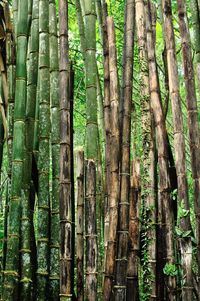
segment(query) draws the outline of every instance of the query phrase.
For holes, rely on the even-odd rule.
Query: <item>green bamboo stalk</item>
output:
[[[39,4],[38,0],[33,0],[33,11],[31,7],[31,16],[32,20],[27,20],[31,25],[29,41],[29,59],[27,62],[28,66],[27,71],[27,93],[26,116],[25,132],[26,132],[25,148],[24,175],[23,182],[24,180],[24,196],[22,212],[22,230],[21,251],[22,255],[21,266],[21,285],[20,296],[21,300],[26,300],[31,299],[31,295],[33,283],[33,271],[31,263],[32,259],[31,240],[31,229],[33,225],[33,220],[31,211],[30,196],[31,184],[32,162],[33,143],[34,133],[34,122],[35,114],[37,82],[38,68],[39,35]]]
[[[49,282],[50,290],[50,300],[54,301],[59,300],[59,259],[60,237],[59,232],[60,228],[59,221],[59,160],[58,160],[60,152],[60,122],[59,99],[59,72],[58,49],[57,22],[56,9],[55,0],[51,0],[49,3],[49,22],[50,44],[50,90],[51,112],[51,140],[52,162],[52,191],[51,214],[51,229],[50,252],[50,284]]]
[[[37,279],[37,300],[44,300],[48,298],[49,261],[49,223],[50,207],[49,184],[50,153],[49,143],[50,139],[50,88],[49,65],[49,0],[39,0],[39,72],[39,127],[38,132],[39,142],[38,165],[39,180],[38,193],[38,222],[37,245],[37,256],[38,260]]]
[[[16,40],[17,38],[17,32],[18,16],[18,10],[19,0],[13,0],[12,3],[13,16],[14,30],[14,34]]]
[[[98,137],[97,112],[97,97],[96,76],[97,72],[96,67],[96,56],[95,58],[96,50],[96,27],[95,25],[96,21],[95,4],[95,0],[84,0],[84,8],[85,12],[84,16],[85,26],[85,40],[86,38],[85,45],[86,46],[85,53],[85,61],[86,83],[86,100],[87,98],[86,105],[87,118],[86,133],[86,150],[88,159],[96,159],[98,147],[97,137]]]
[[[9,216],[8,231],[7,252],[6,265],[4,275],[4,285],[3,298],[6,300],[17,300],[19,296],[18,292],[19,278],[19,253],[20,231],[21,205],[21,195],[23,171],[24,150],[25,140],[25,116],[26,94],[26,59],[27,51],[28,29],[27,15],[28,13],[28,4],[26,0],[19,0],[18,6],[19,12],[17,27],[17,51],[16,74],[15,106],[14,113],[14,131],[12,169],[11,194]]]
[[[28,27],[30,31],[30,29],[32,18],[32,12],[33,4],[33,0],[28,0]]]

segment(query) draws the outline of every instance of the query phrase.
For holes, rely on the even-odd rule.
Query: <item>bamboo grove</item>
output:
[[[194,0],[31,0],[0,0],[0,301],[65,301],[69,300],[86,301],[148,301],[185,301],[200,300],[200,84],[200,0]]]

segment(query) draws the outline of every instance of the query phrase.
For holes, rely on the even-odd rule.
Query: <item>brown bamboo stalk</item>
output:
[[[177,177],[178,183],[178,195],[180,202],[186,210],[189,210],[190,208],[188,196],[188,188],[186,170],[186,163],[185,145],[182,114],[180,93],[179,91],[179,87],[178,70],[176,58],[176,50],[172,17],[171,0],[163,0],[162,4],[164,24],[164,32],[167,54],[168,71],[169,79],[169,90],[171,101],[173,122],[174,134],[174,145]],[[181,239],[180,241],[182,249],[187,250],[187,259],[184,255],[182,258],[183,273],[187,275],[182,286],[183,291],[186,298],[192,299],[192,250],[191,239],[189,236],[187,240]],[[181,217],[181,222],[180,226],[182,231],[186,231],[191,230],[190,223],[190,218],[189,214],[185,217]]]
[[[104,246],[105,252],[106,254],[107,246],[107,242],[109,234],[109,209],[110,187],[110,139],[111,131],[110,127],[111,123],[110,116],[110,85],[109,62],[109,54],[108,39],[107,26],[106,19],[108,14],[107,9],[107,5],[105,0],[102,0],[102,20],[103,28],[102,32],[103,34],[103,44],[104,66],[104,120],[105,126],[104,124],[105,132],[105,189],[104,212]]]
[[[77,154],[77,301],[83,301],[84,299],[84,236],[83,238],[84,232],[84,153],[81,149]]]
[[[140,177],[140,161],[136,158],[132,163],[132,172],[130,190],[130,197],[129,220],[129,248],[127,268],[127,301],[139,301],[139,277],[138,273],[139,261],[139,217],[141,196]]]
[[[111,111],[110,120],[111,122],[110,127],[111,131],[110,142],[110,189],[109,212],[109,231],[107,249],[106,253],[105,272],[104,285],[103,292],[104,300],[110,300],[111,296],[114,277],[114,273],[116,252],[117,231],[118,215],[119,189],[119,118],[118,114],[119,98],[118,76],[117,67],[117,61],[116,48],[114,26],[114,22],[112,17],[107,17],[107,25],[108,41],[109,51],[110,91],[110,103]]]
[[[186,5],[184,0],[177,0],[180,33],[182,45],[182,50],[184,73],[185,84],[186,90],[186,97],[188,117],[189,138],[190,142],[191,163],[192,167],[192,175],[194,183],[194,203],[196,218],[197,232],[197,250],[198,272],[200,278],[200,202],[199,204],[200,198],[200,142],[199,135],[200,131],[198,121],[197,100],[195,86],[194,73],[192,57],[192,53],[190,35],[187,20]],[[186,288],[183,287],[183,296],[184,300],[189,300],[192,296],[192,288],[193,288],[191,271],[185,270],[186,283],[185,284]],[[199,292],[200,290],[200,282],[199,284]],[[185,260],[189,260],[186,257]]]
[[[164,275],[163,270],[165,264],[175,264],[174,234],[174,215],[171,196],[170,193],[170,182],[168,158],[167,143],[167,135],[165,123],[165,119],[162,108],[161,101],[159,82],[157,71],[156,57],[155,52],[155,45],[152,33],[151,23],[150,19],[147,23],[148,26],[147,31],[147,47],[149,71],[149,81],[151,100],[151,105],[155,122],[158,157],[159,175],[160,179],[159,183],[160,187],[160,192],[158,214],[158,232],[157,236],[159,243],[157,249],[158,252],[157,257],[158,258],[157,275],[158,279],[157,284],[157,293],[158,299],[163,300],[164,296],[164,283],[162,279],[166,278],[166,283],[168,288],[171,293],[169,300],[173,300],[176,287],[176,277]],[[150,18],[150,3],[148,0],[148,11],[147,18]]]
[[[125,300],[126,290],[126,278],[127,262],[128,240],[129,195],[130,183],[130,149],[131,127],[131,119],[132,97],[133,68],[134,33],[134,28],[135,0],[127,0],[125,5],[124,30],[124,39],[123,62],[122,88],[121,92],[120,109],[120,122],[121,136],[120,141],[121,147],[120,154],[121,158],[120,177],[120,212],[118,221],[119,225],[118,240],[118,246],[116,266],[116,275],[115,296],[116,300]]]
[[[85,227],[86,249],[86,258],[85,262],[86,266],[86,285],[85,296],[86,300],[91,301],[97,300],[97,242],[96,219],[96,169],[95,164],[93,160],[88,160],[86,163],[85,180],[86,178],[85,195]]]
[[[61,130],[60,153],[60,220],[61,230],[60,263],[60,296],[61,300],[71,300],[73,289],[71,280],[73,276],[72,263],[72,213],[71,190],[71,153],[70,124],[70,106],[69,83],[69,75],[68,30],[68,2],[61,0],[59,2],[59,14],[60,26],[59,30],[60,40],[60,98],[61,120]]]

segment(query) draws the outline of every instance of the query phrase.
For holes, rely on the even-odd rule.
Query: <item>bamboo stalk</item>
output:
[[[110,186],[109,215],[109,228],[108,241],[106,253],[105,270],[104,284],[103,291],[104,300],[110,300],[112,292],[114,276],[115,262],[117,252],[116,248],[117,236],[118,212],[119,194],[119,118],[118,114],[119,98],[118,76],[117,69],[117,60],[115,39],[114,24],[112,17],[107,17],[107,31],[108,35],[109,57],[110,96],[111,104],[110,102],[111,112],[110,120],[111,122],[110,126],[111,130],[110,151]]]
[[[51,0],[49,3],[49,32],[50,36],[49,40],[50,44],[50,91],[51,113],[51,141],[52,163],[52,190],[51,213],[51,229],[50,252],[50,284],[49,282],[50,290],[50,300],[59,300],[59,295],[60,267],[59,263],[60,237],[59,212],[59,160],[58,160],[60,152],[60,122],[59,99],[59,69],[58,46],[57,23],[56,9],[56,5],[55,0]]]
[[[84,10],[85,32],[85,40],[86,38],[85,45],[86,46],[85,53],[85,63],[86,85],[86,111],[87,115],[86,128],[86,142],[87,158],[96,160],[96,158],[98,147],[98,142],[97,140],[98,136],[97,113],[97,85],[96,87],[97,79],[96,74],[97,74],[95,53],[96,55],[96,29],[95,25],[96,21],[95,4],[95,0],[84,0]]]
[[[85,296],[86,300],[90,301],[97,300],[97,251],[97,242],[96,219],[96,169],[95,164],[93,160],[87,160],[86,163],[85,177],[86,181],[85,192],[85,228],[86,250],[87,250],[86,255],[85,263],[86,273],[86,283]]]
[[[109,211],[110,189],[110,138],[111,132],[110,125],[111,127],[110,112],[110,85],[109,62],[109,50],[108,41],[107,24],[106,19],[108,14],[107,9],[107,5],[105,1],[103,0],[102,3],[102,26],[103,26],[102,30],[103,38],[102,36],[103,41],[104,69],[104,114],[105,142],[105,186],[104,209],[104,251],[106,255],[107,249],[107,244],[109,233]]]
[[[59,26],[60,52],[60,101],[61,118],[60,121],[61,125],[60,154],[60,228],[61,233],[60,256],[60,300],[72,300],[72,296],[73,288],[71,280],[73,276],[72,263],[72,210],[71,187],[71,147],[70,130],[71,126],[70,121],[70,102],[69,79],[69,64],[68,41],[68,3],[63,0],[59,1],[59,18],[60,22]]]
[[[82,151],[78,151],[77,156],[77,300],[79,301],[83,301],[84,299],[84,235],[84,183],[84,152]]]
[[[19,0],[18,7],[20,11],[17,25],[17,50],[16,80],[15,101],[14,130],[13,146],[12,167],[11,196],[10,202],[8,230],[7,253],[4,282],[3,298],[6,300],[17,300],[19,297],[19,292],[18,288],[19,282],[19,267],[20,229],[22,185],[24,153],[25,137],[25,115],[26,93],[26,63],[27,47],[28,31],[27,16],[28,8],[27,1]]]
[[[118,238],[118,252],[116,264],[116,285],[121,289],[116,289],[115,296],[116,300],[126,300],[126,284],[127,262],[128,240],[129,208],[130,174],[130,150],[131,128],[131,119],[132,97],[133,69],[134,36],[134,30],[135,24],[134,20],[135,10],[135,1],[131,0],[127,0],[125,5],[124,30],[124,39],[123,62],[122,85],[120,104],[120,142],[121,146],[120,151],[121,160],[120,173],[120,212],[118,222],[119,231]]]
[[[147,258],[142,258],[143,270],[145,274],[143,281],[144,289],[149,296],[150,300],[156,299],[156,228],[155,230],[156,218],[155,214],[156,208],[154,186],[154,166],[155,162],[154,153],[154,146],[153,127],[152,129],[153,122],[151,113],[150,100],[149,75],[146,32],[146,16],[145,7],[146,1],[136,1],[136,18],[139,50],[141,81],[140,83],[141,87],[141,95],[142,119],[143,147],[141,175],[141,194],[143,209],[143,243],[144,241],[142,255],[147,253]],[[151,226],[147,225],[151,223]]]
[[[150,2],[148,2],[148,12],[147,16],[148,20],[147,25],[147,47],[149,70],[149,75],[150,81],[149,81],[151,100],[151,105],[155,122],[158,157],[159,177],[160,193],[158,205],[158,220],[157,239],[159,243],[157,247],[157,280],[157,292],[158,298],[163,299],[165,294],[165,288],[162,279],[166,279],[167,287],[172,290],[172,295],[175,294],[175,289],[176,285],[175,278],[170,276],[164,275],[163,270],[166,263],[171,264],[175,264],[174,234],[174,215],[172,201],[170,193],[171,190],[168,157],[167,136],[164,114],[162,108],[159,81],[157,71],[157,67],[155,51],[155,43],[153,37],[151,26],[151,21],[149,20],[150,12]]]
[[[49,65],[49,8],[49,0],[39,0],[39,69],[38,73],[39,81],[39,119],[38,138],[39,142],[38,163],[39,184],[38,187],[38,208],[37,251],[37,258],[38,262],[37,273],[37,300],[44,300],[48,297],[49,263],[49,229],[50,207],[49,184],[50,152],[49,144],[50,138],[50,88]]]
[[[171,0],[163,0],[162,4],[164,20],[164,33],[166,45],[167,53],[168,70],[169,80],[169,89],[171,101],[174,133],[174,144],[176,164],[176,168],[178,184],[178,197],[180,201],[180,205],[182,204],[187,211],[190,208],[188,196],[188,187],[185,162],[186,162],[185,148],[185,144],[183,128],[183,122],[180,96],[179,87],[178,70],[176,58],[176,52],[173,25],[171,4]],[[188,255],[188,260],[183,256],[183,265],[184,273],[188,274],[187,280],[190,283],[186,283],[186,287],[189,287],[189,290],[183,288],[188,294],[189,299],[193,298],[192,297],[192,289],[191,291],[192,281],[191,277],[192,267],[192,251],[191,241],[190,237],[187,241],[182,238],[181,243],[184,249],[187,249]],[[189,214],[185,217],[181,217],[181,230],[186,231],[191,230],[190,223],[190,218]],[[171,299],[172,298],[175,299],[174,292],[169,293]]]
[[[196,95],[195,86],[192,53],[190,38],[190,34],[187,22],[186,5],[184,0],[177,0],[178,10],[179,23],[182,46],[183,63],[184,71],[184,76],[186,91],[186,95],[188,118],[189,137],[190,143],[191,162],[192,168],[192,175],[194,183],[194,205],[196,217],[197,233],[197,250],[198,272],[200,278],[200,236],[199,232],[200,228],[200,216],[199,218],[200,210],[199,202],[200,194],[200,172],[198,166],[200,166],[200,143],[199,134],[200,130],[198,122],[197,99]],[[187,252],[182,251],[183,256],[184,260],[185,266],[184,272],[186,280],[183,285],[183,300],[189,300],[192,296],[193,283],[192,278],[192,268],[188,269],[188,261],[190,261],[190,268],[192,265],[192,252],[192,248],[188,249],[189,248],[183,246],[183,250],[187,249]],[[200,285],[199,288],[200,291]]]
[[[139,257],[139,217],[141,197],[140,176],[140,163],[138,159],[137,159],[132,162],[132,171],[130,193],[130,197],[129,220],[129,248],[127,268],[127,301],[135,301],[139,300],[139,277],[138,273]]]

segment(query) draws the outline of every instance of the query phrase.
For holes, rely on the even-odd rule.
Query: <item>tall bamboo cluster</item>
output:
[[[142,0],[111,1],[101,0],[76,0],[74,5],[70,1],[39,0],[0,1],[0,300],[42,301],[71,300],[110,300],[127,301],[150,300],[200,300],[200,172],[199,97],[200,60],[199,39],[200,1]]]

